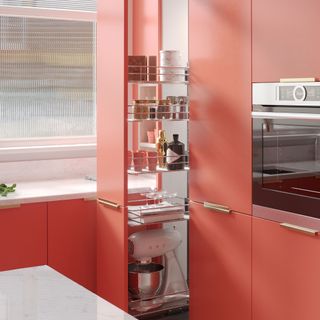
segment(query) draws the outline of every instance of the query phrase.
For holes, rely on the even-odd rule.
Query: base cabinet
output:
[[[215,212],[196,204],[192,204],[191,209],[190,232],[190,254],[189,258],[190,268],[189,272],[190,284],[190,319],[213,320],[211,319],[228,320],[232,319],[243,320],[251,320],[251,217],[247,215],[234,213],[228,215]]]
[[[314,237],[308,235],[285,229],[278,223],[257,218],[253,218],[253,320],[281,320],[285,319],[296,320],[316,320],[320,319],[320,306],[319,302],[320,294],[320,236]]]
[[[0,271],[28,267],[30,267],[47,264],[47,203],[38,203],[23,205],[21,207],[4,209],[0,209]]]
[[[48,265],[81,285],[94,292],[96,291],[96,201],[87,201],[80,199],[76,200],[51,202],[48,203]]]

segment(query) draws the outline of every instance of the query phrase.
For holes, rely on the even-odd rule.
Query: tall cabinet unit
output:
[[[251,103],[251,1],[223,0],[211,0],[205,1],[189,0],[189,15],[190,107],[191,116],[190,127],[190,192],[191,206],[189,263],[190,267],[190,319],[211,319],[228,320],[234,318],[246,320],[251,318]]]
[[[98,56],[97,60],[98,112],[98,202],[97,235],[97,290],[98,294],[123,309],[136,316],[140,316],[187,306],[189,294],[187,284],[173,250],[181,243],[180,235],[174,226],[179,223],[188,223],[188,199],[174,192],[165,190],[162,180],[163,175],[174,175],[181,172],[185,174],[185,183],[189,172],[188,159],[188,143],[185,144],[186,151],[182,154],[173,153],[170,158],[169,153],[165,156],[160,155],[155,143],[145,148],[141,144],[139,132],[142,128],[156,129],[157,133],[163,128],[165,122],[188,122],[188,99],[167,100],[162,95],[162,85],[188,86],[188,68],[183,65],[176,65],[163,68],[159,66],[160,33],[161,23],[161,1],[155,0],[122,1],[110,4],[103,0],[98,2]],[[138,66],[135,61],[151,55],[158,63],[149,59],[148,66]],[[139,281],[146,273],[151,274],[152,288]],[[157,181],[157,188],[151,187],[149,181],[153,179]],[[159,268],[159,272],[148,270],[151,265]],[[171,140],[168,136],[167,146],[169,151]],[[173,177],[172,184],[178,184]],[[152,22],[147,19],[150,15]]]

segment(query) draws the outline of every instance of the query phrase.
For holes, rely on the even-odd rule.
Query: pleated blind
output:
[[[0,139],[42,138],[55,137],[96,136],[95,77],[95,41],[96,35],[95,24],[91,22],[52,20],[17,17],[0,17]],[[79,7],[93,10],[93,1],[14,1],[0,0],[2,4],[8,3],[17,5],[50,6],[59,3],[59,8],[70,8],[75,9]]]
[[[38,8],[63,9],[68,10],[90,11],[96,12],[96,0],[0,0],[0,5],[9,6],[29,7]]]

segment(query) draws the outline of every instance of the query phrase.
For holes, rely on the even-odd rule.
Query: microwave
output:
[[[253,153],[252,179],[253,193],[253,215],[282,222],[296,223],[308,227],[317,227],[320,231],[320,83],[316,82],[308,83],[253,83],[252,139]]]

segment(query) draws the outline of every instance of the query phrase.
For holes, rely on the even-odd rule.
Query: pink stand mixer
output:
[[[174,250],[181,244],[182,240],[179,232],[172,229],[158,229],[142,231],[132,234],[129,238],[129,253],[137,262],[129,264],[129,292],[131,302],[129,304],[130,309],[142,312],[157,308],[181,300],[188,300],[188,287]],[[160,256],[161,263],[154,263],[152,259]]]

